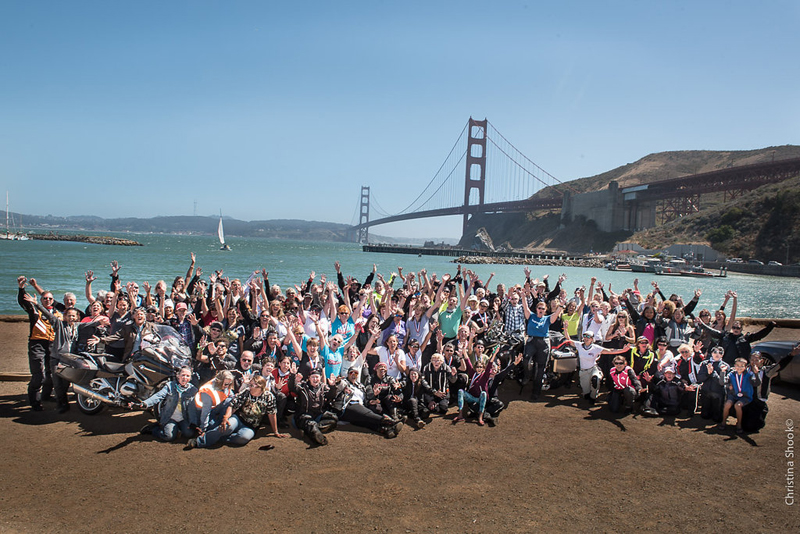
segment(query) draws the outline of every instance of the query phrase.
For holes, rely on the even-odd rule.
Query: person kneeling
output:
[[[627,365],[624,356],[616,356],[613,361],[614,366],[610,371],[610,375],[613,384],[613,388],[609,396],[609,407],[612,413],[618,413],[623,406],[627,412],[632,412],[634,400],[641,394],[642,386],[632,368]]]
[[[191,438],[194,432],[190,425],[190,407],[198,388],[191,384],[192,371],[190,366],[180,368],[175,379],[169,381],[158,391],[142,402],[137,405],[141,409],[149,409],[157,405],[159,406],[159,415],[157,423],[145,426],[140,432],[144,434],[151,434],[161,441],[170,442],[174,440],[178,432],[186,438]]]
[[[675,372],[670,366],[663,371],[663,379],[656,384],[653,394],[657,412],[661,415],[678,415],[681,411],[681,402],[685,388],[682,382],[675,380]]]
[[[308,438],[320,445],[325,445],[329,442],[323,433],[333,430],[336,426],[338,419],[334,413],[328,410],[328,406],[335,398],[337,391],[335,384],[335,377],[330,377],[328,384],[322,380],[322,370],[318,367],[314,367],[310,372],[307,380],[303,380],[301,374],[289,375],[289,390],[297,395],[297,410],[294,416],[294,423]]]

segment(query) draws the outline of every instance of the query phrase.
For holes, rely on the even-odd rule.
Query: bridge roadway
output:
[[[524,212],[547,209],[562,209],[562,197],[542,199],[534,198],[516,201],[470,205],[415,212],[387,217],[366,222],[352,227],[353,232],[364,228],[394,222],[416,219],[445,216],[484,213],[501,213]]]

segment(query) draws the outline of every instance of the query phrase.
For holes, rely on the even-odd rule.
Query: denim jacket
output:
[[[149,408],[161,403],[159,415],[159,424],[163,426],[168,423],[179,402],[181,403],[183,413],[185,420],[190,420],[190,410],[193,403],[194,397],[197,392],[197,388],[190,383],[182,394],[179,394],[176,380],[170,380],[157,392],[143,402],[147,408]]]

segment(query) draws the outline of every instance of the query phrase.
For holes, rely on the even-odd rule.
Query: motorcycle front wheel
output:
[[[80,411],[88,415],[95,415],[101,412],[104,407],[104,403],[90,397],[87,397],[76,392],[75,395],[76,399],[76,403]]]

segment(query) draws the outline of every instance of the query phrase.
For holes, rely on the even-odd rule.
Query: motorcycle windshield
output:
[[[165,360],[170,362],[173,368],[178,369],[183,366],[191,365],[191,352],[189,347],[185,344],[177,331],[171,327],[166,325],[155,325],[157,336],[148,335],[142,338],[140,349],[143,350],[148,348],[161,355]]]

